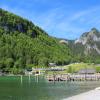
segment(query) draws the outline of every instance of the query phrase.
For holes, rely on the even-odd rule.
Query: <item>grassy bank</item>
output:
[[[65,69],[64,71],[54,71],[56,72],[50,71],[45,72],[48,74],[63,74],[72,73],[76,73],[82,69],[95,69],[97,73],[100,72],[100,65],[99,65],[92,63],[85,63],[81,62],[83,63],[73,63],[68,65],[62,66],[57,66],[57,69],[59,67]]]

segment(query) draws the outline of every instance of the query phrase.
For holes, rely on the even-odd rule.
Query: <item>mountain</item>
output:
[[[86,61],[95,62],[99,62],[100,64],[100,59],[99,61],[100,57],[99,58],[100,54],[100,31],[95,28],[92,28],[90,32],[86,32],[82,34],[80,38],[75,40],[76,41],[70,42],[69,40],[69,45],[73,53],[73,55],[79,57],[79,59],[83,60],[83,62],[85,58],[86,60],[84,61],[88,60]]]
[[[82,34],[80,38],[75,40],[59,39],[48,35],[48,33],[46,32],[38,26],[36,26],[33,22],[29,21],[28,20],[16,15],[2,9],[0,9],[0,70],[4,72],[8,72],[16,74],[24,72],[23,71],[23,69],[25,69],[33,67],[48,67],[49,63],[55,63],[58,65],[62,65],[71,63],[76,62],[98,63],[100,63],[100,31],[95,28],[92,28],[90,32],[86,32]]]
[[[32,67],[48,67],[48,64],[52,62],[58,64],[58,65],[67,64],[69,63],[71,58],[71,54],[68,44],[59,43],[59,39],[49,36],[46,32],[39,27],[35,25],[30,21],[14,14],[10,13],[9,12],[2,9],[0,9],[0,69],[5,72],[16,73],[20,73],[24,69]]]

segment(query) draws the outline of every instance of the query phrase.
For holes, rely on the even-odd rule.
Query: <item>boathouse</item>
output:
[[[41,68],[32,68],[32,74],[37,75],[43,74],[42,73],[43,69]]]
[[[49,65],[48,63],[49,67],[55,67],[56,65],[56,63],[49,63]]]
[[[26,69],[25,70],[25,75],[27,75],[31,74],[32,76],[32,68],[28,68]]]
[[[77,73],[82,74],[95,74],[96,72],[96,70],[91,68],[92,69],[83,69],[79,70],[79,72]]]

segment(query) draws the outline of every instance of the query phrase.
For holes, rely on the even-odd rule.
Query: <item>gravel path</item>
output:
[[[65,100],[100,100],[100,88],[97,88],[97,89],[84,93],[71,97],[70,97],[66,99],[62,99]]]

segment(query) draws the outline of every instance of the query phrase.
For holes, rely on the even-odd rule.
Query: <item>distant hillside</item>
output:
[[[37,67],[47,67],[49,63],[53,62],[59,65],[63,64],[67,64],[70,62],[71,56],[70,50],[66,44],[59,43],[59,40],[50,36],[43,30],[39,27],[33,24],[32,22],[15,15],[4,10],[0,9],[0,69],[3,71],[14,73],[20,73],[24,68]]]

